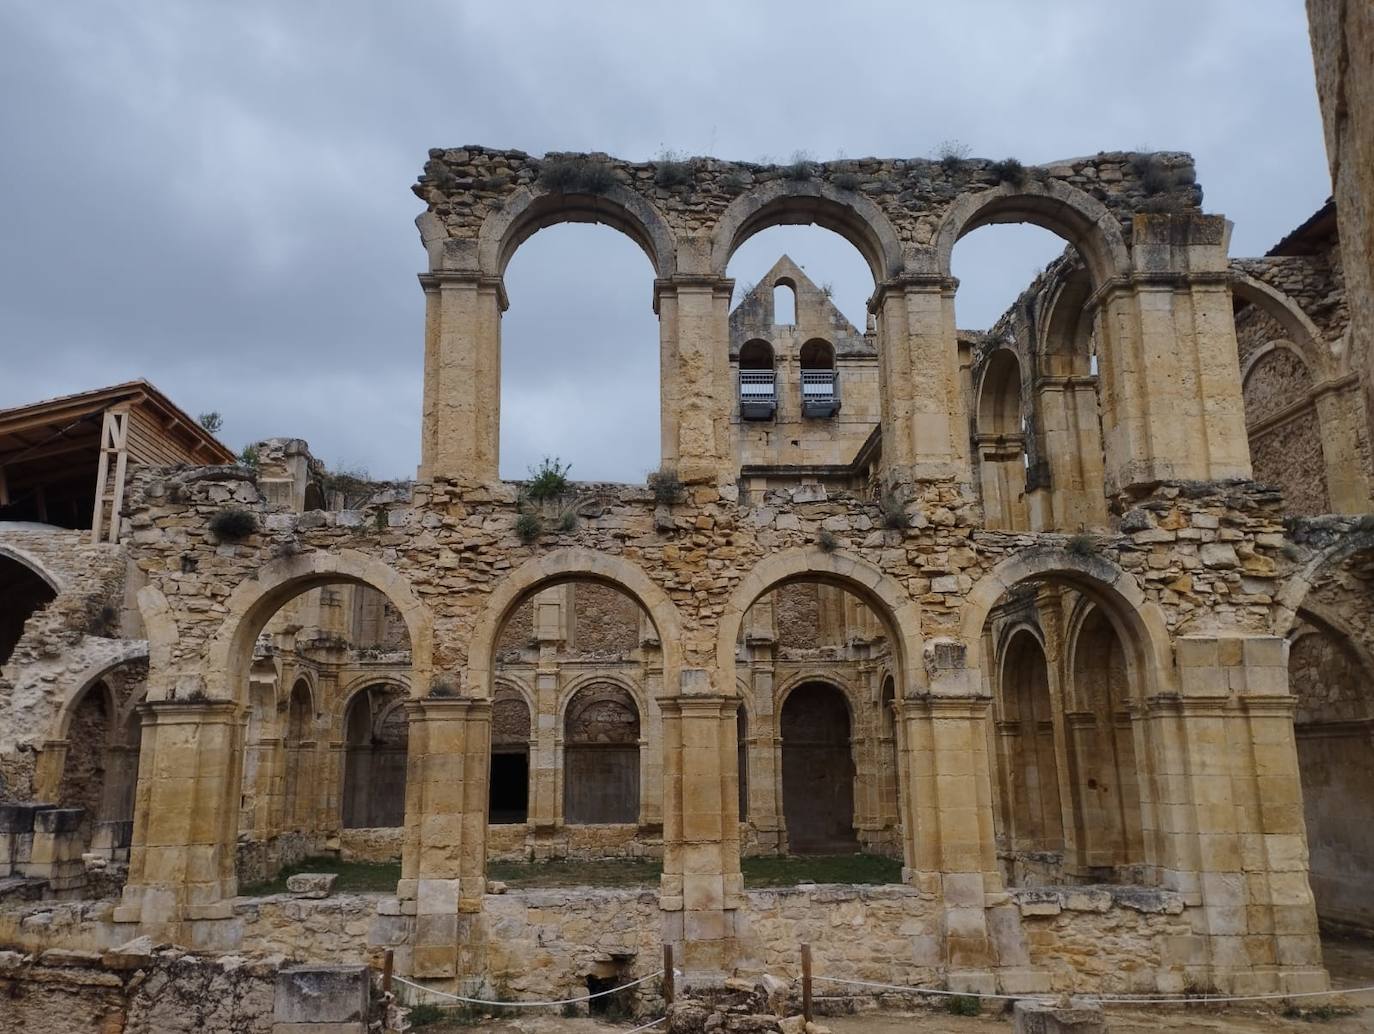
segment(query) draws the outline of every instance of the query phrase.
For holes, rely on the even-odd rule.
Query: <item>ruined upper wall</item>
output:
[[[468,147],[432,150],[414,191],[429,207],[419,223],[435,269],[474,270],[498,276],[520,241],[553,221],[598,221],[619,227],[641,244],[661,277],[684,273],[721,275],[735,245],[769,224],[814,222],[847,236],[864,253],[878,280],[903,272],[946,273],[947,250],[959,232],[987,222],[1024,218],[1055,223],[1054,205],[1035,199],[1080,200],[1078,233],[1087,233],[1102,213],[1090,203],[1096,202],[1115,218],[1126,241],[1130,240],[1132,215],[1139,211],[1179,211],[1199,208],[1202,198],[1188,154],[1108,152],[1037,166],[970,158],[949,160],[860,158],[821,162],[800,160],[784,165],[732,162],[708,157],[633,163],[601,154],[551,153],[537,159],[521,151]],[[1032,200],[996,213],[979,213],[979,203],[968,199],[998,189]],[[558,205],[540,205],[541,197],[557,197]],[[570,196],[586,199],[570,208]]]

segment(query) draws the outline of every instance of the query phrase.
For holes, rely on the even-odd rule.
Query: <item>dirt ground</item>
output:
[[[1109,1007],[1108,1027],[1112,1034],[1157,1034],[1161,1032],[1209,1032],[1213,1034],[1266,1034],[1286,1031],[1331,1034],[1371,1034],[1374,1030],[1374,991],[1335,999],[1301,999],[1294,1002],[1300,1014],[1285,1013],[1280,1002],[1274,1008],[1251,1004],[1222,1007]],[[1004,1034],[1011,1029],[1011,1015],[994,1008],[977,1017],[954,1016],[939,1007],[913,1012],[864,1012],[851,1015],[816,1017],[836,1034]],[[475,1031],[492,1034],[621,1034],[638,1025],[634,1021],[616,1025],[586,1018],[535,1016],[462,1025],[441,1022],[419,1028],[421,1034],[452,1034]],[[1323,944],[1325,960],[1335,988],[1374,985],[1374,941],[1328,940]]]

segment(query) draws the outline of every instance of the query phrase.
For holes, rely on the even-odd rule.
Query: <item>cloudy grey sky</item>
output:
[[[430,147],[479,143],[531,151],[597,149],[641,161],[668,149],[744,160],[929,155],[947,138],[965,142],[976,156],[1017,156],[1029,164],[1116,148],[1187,149],[1196,156],[1207,208],[1234,220],[1233,254],[1259,254],[1315,210],[1330,192],[1301,0],[1163,0],[1125,5],[1094,0],[975,0],[886,3],[517,3],[206,0],[200,3],[8,0],[0,18],[0,407],[145,375],[192,413],[220,409],[230,446],[272,435],[303,436],[330,465],[367,468],[374,476],[412,476],[418,457],[422,341],[421,250],[412,221],[421,206],[409,189]],[[608,227],[559,226],[538,233],[514,256],[506,280],[512,303],[504,324],[502,474],[518,477],[545,452],[573,462],[573,477],[636,480],[657,464],[657,337],[648,260]],[[960,326],[987,326],[1062,243],[1035,227],[988,227],[963,240],[955,254]],[[752,282],[787,250],[859,325],[872,279],[855,251],[819,228],[779,228],[756,236],[735,255],[730,274]]]

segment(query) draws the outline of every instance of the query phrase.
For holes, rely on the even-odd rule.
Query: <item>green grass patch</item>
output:
[[[790,887],[804,882],[877,885],[901,883],[901,860],[868,854],[746,857],[740,860],[745,886],[757,888]]]
[[[265,896],[287,892],[286,880],[289,876],[301,873],[335,873],[338,877],[334,892],[371,892],[394,893],[401,874],[400,863],[347,862],[325,856],[306,859],[298,863],[284,867],[277,877],[269,881],[244,886],[239,892],[245,896]]]
[[[590,860],[559,859],[546,861],[526,862],[497,861],[488,863],[488,878],[515,888],[590,886],[601,887],[656,887],[662,874],[662,861],[657,859],[616,859]]]

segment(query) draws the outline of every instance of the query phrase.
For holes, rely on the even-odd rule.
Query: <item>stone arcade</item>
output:
[[[692,983],[794,968],[797,943],[812,939],[824,973],[988,991],[1307,991],[1326,987],[1317,923],[1374,930],[1366,888],[1374,877],[1369,433],[1332,205],[1261,259],[1230,259],[1224,217],[1204,212],[1188,155],[1107,153],[1025,169],[983,161],[851,160],[781,168],[697,158],[680,166],[466,147],[431,151],[418,185],[426,320],[422,462],[410,485],[345,484],[326,477],[300,441],[263,442],[255,469],[211,456],[116,460],[120,487],[107,497],[104,439],[96,502],[106,533],[0,522],[3,587],[0,855],[6,894],[72,900],[41,925],[22,901],[0,910],[2,939],[27,947],[109,947],[141,934],[201,949],[354,961],[393,946],[400,972],[437,985],[565,992],[606,956],[648,973],[666,940]],[[497,477],[502,273],[524,239],[558,221],[600,221],[629,235],[648,255],[660,328],[663,469],[650,486],[577,484],[551,507]],[[988,333],[956,331],[950,253],[978,226],[1029,221],[1062,235],[1068,248]],[[850,240],[874,273],[869,326],[855,329],[786,257],[731,313],[730,254],[762,228],[814,222]],[[486,893],[489,858],[662,856],[658,891]],[[297,902],[239,897],[240,888],[320,850],[402,863],[395,895]],[[862,848],[902,859],[900,886],[745,890],[740,855]],[[794,322],[778,324],[771,297],[779,285],[796,293]],[[117,906],[79,904],[116,887]]]

